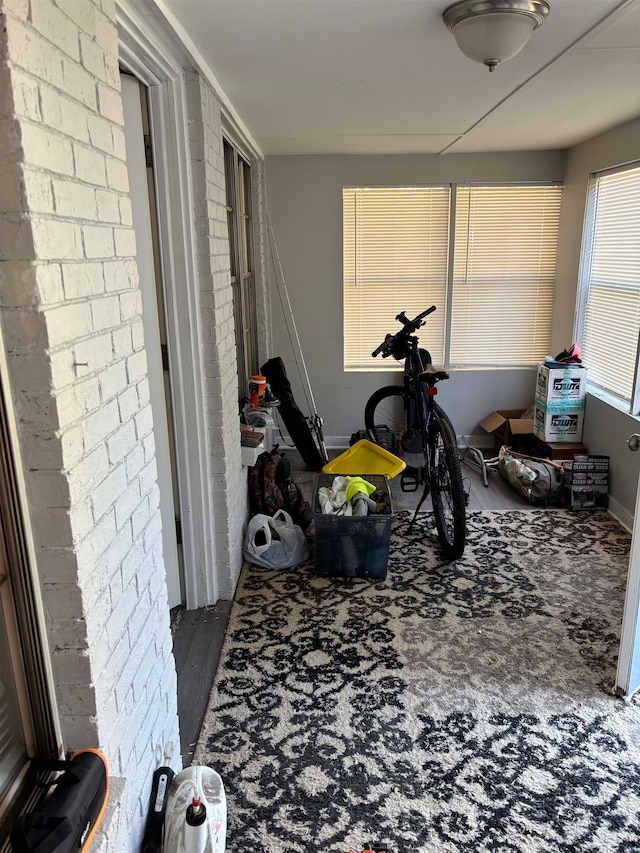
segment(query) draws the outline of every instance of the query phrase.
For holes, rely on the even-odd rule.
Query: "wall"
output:
[[[210,546],[215,549],[220,598],[232,599],[242,564],[242,538],[247,509],[246,469],[241,466],[238,421],[238,388],[232,290],[230,279],[221,108],[211,87],[195,70],[187,73],[189,137],[196,227],[196,253],[198,276],[198,295],[203,336],[200,353],[204,368],[206,422],[210,467],[206,480],[210,489],[214,514],[215,536]],[[253,169],[260,174],[260,166],[256,162]]]
[[[640,119],[621,126],[572,148],[568,153],[560,232],[560,244],[554,316],[555,320],[552,332],[552,349],[563,349],[572,338],[583,224],[589,178],[591,173],[640,159]],[[611,509],[624,523],[629,524],[635,509],[635,500],[640,474],[640,453],[630,454],[625,441],[632,433],[640,432],[640,418],[630,416],[592,395],[588,395],[585,416],[584,442],[590,452],[611,455],[610,495]]]
[[[325,434],[331,443],[343,443],[352,432],[362,427],[365,401],[376,387],[398,381],[397,373],[344,373],[342,366],[342,188],[346,186],[388,185],[395,186],[463,181],[557,181],[563,179],[565,160],[561,151],[513,154],[394,156],[326,156],[268,157],[266,161],[268,200],[275,236],[318,410],[325,422]],[[526,408],[533,399],[535,384],[534,370],[457,370],[440,390],[442,404],[450,415],[459,435],[480,434],[478,422],[495,408]],[[283,356],[298,404],[304,409],[304,397],[279,301],[272,283],[273,354]],[[389,328],[392,332],[395,320],[389,317]]]
[[[28,3],[10,0],[3,5],[2,88],[2,202],[0,224],[2,289],[0,311],[43,596],[62,734],[67,749],[96,745],[105,751],[112,776],[128,780],[120,806],[124,823],[139,828],[156,747],[178,739],[175,674],[160,533],[159,502],[133,228],[129,198],[118,69],[118,44],[113,5],[94,2],[55,4],[49,0]],[[111,849],[122,843],[113,837]]]
[[[138,850],[159,749],[173,741],[176,770],[180,765],[175,673],[162,547],[154,436],[123,128],[116,5],[110,0],[0,0],[0,318],[28,501],[52,664],[56,704],[65,748],[98,747],[107,754],[114,793],[110,816],[95,847],[110,851]],[[214,88],[199,74],[189,68],[177,78],[186,95],[188,126],[184,130],[190,179],[189,229],[195,233],[194,274],[185,282],[198,312],[193,330],[195,347],[183,357],[201,359],[202,384],[193,390],[207,415],[197,438],[209,462],[203,480],[214,510],[205,547],[215,552],[218,594],[231,598],[242,563],[241,544],[247,504],[246,469],[241,465],[237,404],[237,384],[222,150],[223,114]],[[258,222],[255,232],[258,256],[259,321],[263,353],[268,315],[264,289],[264,240]],[[263,163],[254,156],[252,174],[261,213],[264,199]],[[150,34],[153,21],[147,16],[143,33]]]

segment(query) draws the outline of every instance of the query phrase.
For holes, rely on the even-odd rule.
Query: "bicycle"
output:
[[[466,540],[466,498],[454,429],[446,413],[435,401],[438,383],[449,378],[448,372],[433,367],[429,350],[421,349],[415,332],[425,323],[425,317],[435,311],[433,305],[410,321],[403,311],[395,317],[404,327],[394,335],[387,334],[384,341],[373,351],[372,356],[392,357],[398,361],[404,361],[403,384],[383,387],[374,392],[366,403],[364,416],[366,432],[370,440],[383,446],[391,440],[388,449],[406,460],[407,466],[401,477],[401,489],[406,492],[416,491],[423,484],[423,492],[410,524],[410,530],[424,501],[430,493],[439,541],[448,562],[458,559],[464,551]]]

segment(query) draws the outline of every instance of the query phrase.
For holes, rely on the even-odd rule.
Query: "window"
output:
[[[251,232],[252,227],[251,196],[251,171],[249,163],[231,143],[224,139],[226,200],[235,329],[238,364],[239,391],[241,397],[248,395],[249,377],[258,371],[255,286]]]
[[[588,384],[612,396],[619,406],[634,414],[640,414],[640,395],[638,374],[640,314],[640,165],[629,168],[601,173],[592,177],[588,195],[581,264],[577,339],[581,341],[583,360],[588,368]]]
[[[554,289],[561,192],[559,185],[478,186],[457,185],[442,187],[408,188],[351,188],[343,190],[344,303],[344,370],[389,370],[389,363],[371,359],[371,352],[394,326],[393,318],[403,309],[411,317],[435,303],[438,311],[428,319],[422,343],[430,351],[435,364],[451,367],[513,367],[534,365],[548,354]]]
[[[452,313],[448,366],[524,366],[538,364],[548,353],[553,304],[560,207],[560,187],[556,186],[457,187],[452,290]]]
[[[428,320],[429,346],[434,361],[444,362],[445,310],[447,282],[450,187],[412,188],[345,189],[343,193],[344,299],[344,349],[345,369],[360,370],[388,369],[388,362],[371,358],[371,353],[393,326],[393,318],[403,310],[411,318],[434,303],[439,311]]]

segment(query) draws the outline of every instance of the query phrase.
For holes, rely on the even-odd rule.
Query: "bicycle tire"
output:
[[[430,454],[432,467],[430,472],[431,498],[439,541],[446,558],[450,562],[461,557],[464,551],[466,542],[466,500],[454,428],[445,412],[434,401],[434,409],[429,431]]]
[[[408,423],[407,412],[411,412],[411,404],[415,405],[413,395],[408,396],[402,386],[384,386],[374,392],[366,403],[364,417],[366,431],[370,440],[383,446],[404,460],[408,466],[419,467],[425,465],[425,452],[419,428],[416,424]],[[389,433],[380,427],[390,430],[393,437],[390,446],[386,446],[389,441]]]

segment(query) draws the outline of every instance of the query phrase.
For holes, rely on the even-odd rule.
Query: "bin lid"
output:
[[[376,444],[366,439],[358,441],[337,457],[326,464],[322,469],[323,473],[348,475],[375,474],[383,475],[390,479],[400,473],[406,468],[406,464],[403,460]]]

